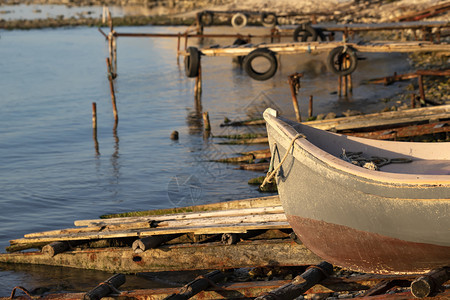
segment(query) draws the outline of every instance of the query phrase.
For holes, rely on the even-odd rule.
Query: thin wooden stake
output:
[[[416,98],[415,94],[411,94],[411,108],[415,108]]]
[[[210,123],[209,116],[208,112],[203,112],[202,116],[203,118],[204,126],[204,130],[209,132],[211,131],[211,127]]]
[[[308,113],[308,117],[312,117],[313,113],[313,95],[310,95],[309,100],[309,106]]]
[[[114,88],[113,80],[113,76],[111,72],[111,63],[109,59],[110,58],[106,58],[107,68],[108,66],[108,73],[109,71],[108,77],[110,85],[111,97],[113,109],[115,124],[115,128],[117,127],[118,121],[118,114],[117,110],[115,93]]]
[[[95,129],[96,131],[97,127],[97,119],[96,106],[96,102],[93,102],[92,105],[92,119],[93,125],[92,123],[93,129]]]
[[[97,136],[97,115],[96,104],[94,101],[92,104],[92,119],[93,133],[94,145],[96,152],[97,155],[99,155],[99,146]]]
[[[347,97],[348,93],[348,79],[346,75],[343,76],[344,93],[344,97]],[[343,64],[346,68],[347,66],[347,60],[348,59],[344,58]]]
[[[180,48],[181,38],[181,34],[179,31],[177,41],[177,65],[179,65]]]
[[[201,99],[202,89],[202,73],[201,60],[199,60],[198,72],[198,76],[196,77],[194,90],[195,98],[196,100]]]
[[[421,75],[418,76],[419,90],[421,99],[424,104],[426,102],[425,97],[425,95],[423,83],[423,76]]]

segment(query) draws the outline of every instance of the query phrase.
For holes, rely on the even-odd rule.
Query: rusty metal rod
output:
[[[122,33],[114,32],[113,35],[117,37],[146,37],[173,38],[177,38],[180,34],[170,34],[148,33]],[[232,38],[236,37],[237,38],[244,36],[241,34],[185,34],[184,37],[205,38]],[[260,35],[252,35],[248,34],[250,35],[245,35],[245,37],[254,38],[258,38],[258,37],[262,38],[281,37],[292,37],[292,34],[276,34],[272,35],[268,34]]]

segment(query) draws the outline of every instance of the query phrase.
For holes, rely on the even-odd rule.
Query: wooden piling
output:
[[[415,108],[416,98],[415,94],[411,94],[411,108]]]
[[[99,146],[97,136],[97,115],[96,104],[94,101],[92,104],[92,117],[93,135],[94,145],[96,152],[97,155],[99,155]]]
[[[112,102],[114,118],[115,122],[115,127],[117,127],[118,121],[118,114],[117,110],[115,93],[114,89],[113,76],[111,72],[111,63],[109,58],[106,58],[107,67],[108,71],[108,77],[110,85],[111,98]]]
[[[309,103],[308,116],[310,119],[313,115],[313,95],[310,95],[309,99]]]
[[[440,288],[442,284],[450,279],[450,267],[445,267],[439,269],[433,270],[423,276],[418,278],[411,283],[411,293],[417,298],[422,298],[427,297]]]
[[[291,93],[293,105],[296,116],[297,121],[301,123],[301,116],[298,103],[297,96],[297,92],[300,87],[300,78],[304,75],[299,73],[294,73],[294,74],[288,76],[288,82],[290,86]]]

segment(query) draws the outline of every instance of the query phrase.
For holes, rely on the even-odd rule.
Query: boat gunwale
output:
[[[336,170],[364,179],[369,180],[388,185],[393,185],[426,186],[446,186],[450,187],[450,175],[413,174],[407,173],[397,173],[387,172],[380,170],[370,170],[362,167],[356,166],[329,153],[310,142],[307,138],[296,138],[295,144],[304,151],[327,166]],[[299,133],[293,126],[278,118],[275,110],[268,108],[263,114],[268,126],[270,126],[278,132],[282,136],[288,138],[282,140],[283,147],[287,149],[290,142]],[[353,138],[356,140],[367,140],[363,138]],[[309,125],[302,124],[304,127]]]

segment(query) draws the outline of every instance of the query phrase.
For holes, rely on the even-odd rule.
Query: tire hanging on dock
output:
[[[299,42],[305,42],[309,40],[310,41],[317,41],[318,37],[319,36],[318,31],[313,28],[308,24],[300,24],[295,30],[293,36],[294,41]],[[323,32],[320,37],[322,40],[324,39]]]
[[[200,55],[200,54],[199,50],[195,47],[188,47],[187,51],[189,55],[186,55],[184,59],[185,69],[186,76],[190,78],[195,77],[197,77],[199,73]]]
[[[242,28],[246,26],[248,21],[248,19],[246,15],[242,13],[237,13],[235,14],[234,14],[231,20],[231,25],[235,28]]]
[[[350,47],[339,46],[331,50],[327,58],[327,66],[332,72],[341,76],[348,75],[355,71],[357,66],[358,59],[356,54],[356,50]]]
[[[264,27],[273,28],[277,25],[277,17],[275,13],[271,13],[263,12],[261,15],[261,22]]]
[[[270,50],[266,48],[260,48],[254,50],[247,55],[244,60],[243,65],[244,69],[250,77],[256,80],[263,81],[273,77],[277,70],[278,65],[275,53]],[[256,71],[252,64],[253,60],[260,57],[267,59],[270,64],[269,68],[262,72]]]
[[[212,12],[208,11],[203,11],[205,12],[201,12],[199,18],[201,25],[206,26],[211,26],[213,24],[214,14]]]

